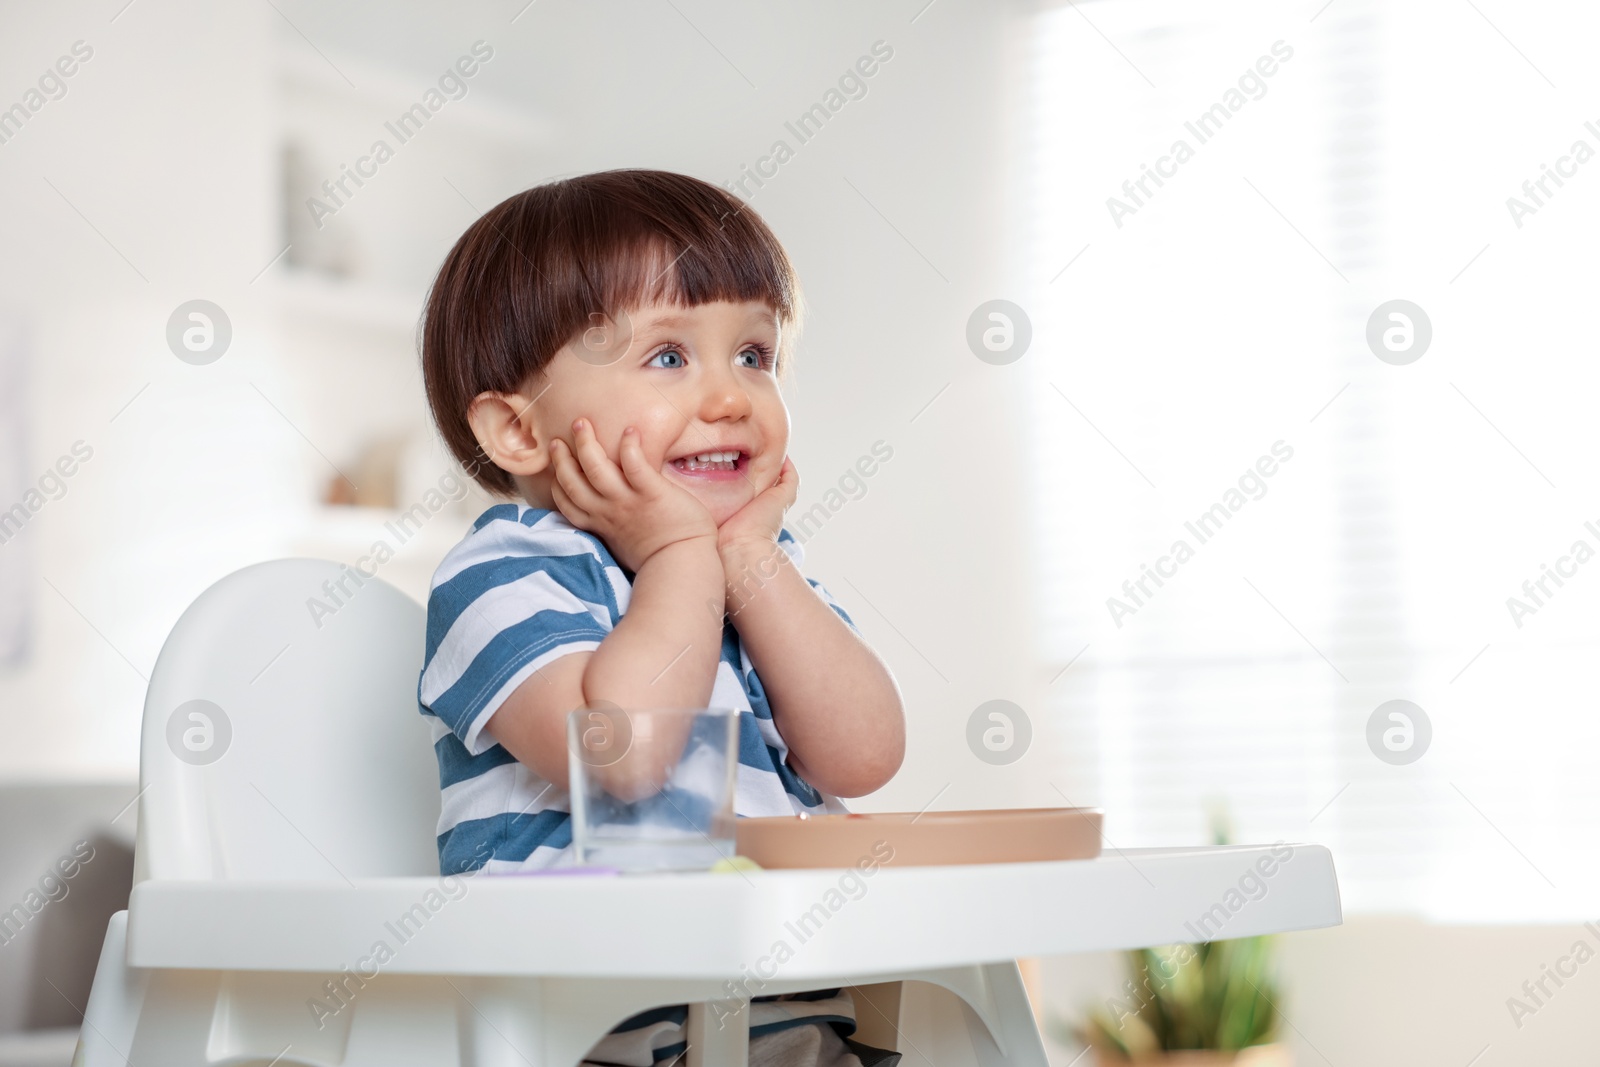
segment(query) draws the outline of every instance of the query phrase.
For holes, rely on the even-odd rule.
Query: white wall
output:
[[[519,173],[482,172],[408,149],[385,167],[384,182],[417,190],[410,280],[422,280],[474,214],[530,183],[612,166],[661,166],[720,181],[763,154],[785,129],[881,38],[895,55],[752,201],[790,248],[802,275],[809,307],[791,399],[803,508],[814,502],[881,438],[895,455],[808,545],[812,570],[850,610],[898,675],[914,722],[905,771],[868,805],[908,808],[1060,802],[1041,778],[1049,757],[1038,748],[1013,767],[993,768],[970,756],[965,719],[991,697],[1035,705],[1039,670],[1031,644],[1019,448],[1020,376],[980,362],[964,346],[965,321],[975,304],[1004,292],[1002,94],[1008,92],[1004,9],[944,2],[922,13],[841,5],[750,14],[734,4],[696,7],[690,16],[757,86],[753,89],[670,5],[636,4],[627,19],[584,5],[537,5],[519,18],[487,3],[398,21],[370,6],[281,5],[288,20],[330,56],[358,55],[423,85],[476,38],[497,48],[473,92],[519,102],[554,125],[548,156]],[[31,465],[41,469],[81,436],[96,455],[30,527],[41,580],[38,662],[0,680],[0,715],[15,742],[0,753],[0,773],[73,774],[106,769],[132,773],[144,680],[176,615],[211,580],[251,561],[301,550],[301,518],[336,464],[344,469],[376,410],[419,424],[425,419],[413,355],[395,350],[393,375],[364,389],[343,370],[357,350],[328,340],[331,363],[305,357],[307,321],[265,300],[282,267],[251,283],[282,245],[276,215],[275,42],[302,43],[272,8],[143,0],[117,17],[37,11],[7,15],[5,70],[41,69],[81,37],[96,55],[14,141],[0,147],[0,187],[16,221],[3,268],[8,287],[37,319]],[[219,302],[234,320],[233,350],[208,368],[183,365],[164,348],[165,316],[194,296]],[[50,178],[146,278],[142,278],[49,188]],[[606,41],[605,63],[574,43]],[[107,420],[149,383],[113,425]]]
[[[158,2],[116,13],[119,6],[10,5],[0,35],[0,97],[8,107],[78,39],[94,52],[68,81],[68,94],[45,105],[0,152],[0,197],[5,217],[0,282],[6,304],[27,314],[33,336],[29,470],[35,479],[81,438],[94,454],[28,525],[38,626],[33,663],[0,677],[0,773],[13,777],[132,776],[145,683],[164,636],[183,607],[218,576],[276,550],[275,514],[292,504],[299,488],[271,441],[277,416],[252,403],[251,378],[267,389],[284,387],[260,341],[258,305],[247,283],[272,254],[274,219],[255,206],[271,199],[273,146],[258,133],[270,125],[267,56],[271,8]],[[184,365],[165,347],[165,322],[176,305],[200,296],[228,307],[237,328],[231,360],[210,369]]]

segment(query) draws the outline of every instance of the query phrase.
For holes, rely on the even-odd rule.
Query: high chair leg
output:
[[[1007,960],[1002,963],[932,970],[901,976],[901,980],[849,987],[857,1009],[857,1038],[868,1044],[901,1052],[903,1067],[1049,1067],[1045,1052],[1017,963]]]
[[[687,1045],[687,1067],[747,1067],[750,1007],[748,1000],[734,999],[692,1003],[689,1007],[685,1037]]]
[[[185,1067],[277,1057],[285,1065],[447,1064],[451,1067],[570,1067],[618,1021],[652,1005],[689,1003],[686,1059],[690,1067],[747,1067],[750,1004],[716,997],[722,991],[714,980],[482,977],[396,974],[371,978],[331,1020],[313,1019],[307,1006],[326,976],[308,973],[145,970],[127,967],[127,914],[119,912],[109,924],[73,1067],[125,1067],[127,1061]],[[1018,965],[1008,962],[894,973],[875,983],[854,987],[822,978],[772,983],[771,993],[845,985],[855,1001],[858,1040],[902,1053],[904,1067],[1048,1067]]]
[[[125,1067],[136,1029],[147,983],[145,975],[128,967],[126,961],[127,913],[124,909],[111,917],[97,966],[95,979],[84,1013],[84,1022],[72,1062],[73,1067]]]

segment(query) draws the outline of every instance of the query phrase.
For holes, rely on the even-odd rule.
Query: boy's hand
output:
[[[798,473],[792,461],[786,456],[777,481],[760,492],[740,510],[725,520],[718,529],[718,549],[725,559],[745,551],[767,552],[775,546],[785,513],[796,500],[799,481]]]
[[[592,426],[585,418],[574,421],[574,445],[569,447],[563,439],[553,438],[550,446],[555,476],[550,490],[557,507],[572,525],[599,536],[621,564],[636,574],[647,559],[666,546],[699,537],[714,538],[718,529],[709,511],[694,496],[651,468],[643,456],[637,431],[631,426],[624,430],[619,448],[619,463],[613,463],[595,437]]]

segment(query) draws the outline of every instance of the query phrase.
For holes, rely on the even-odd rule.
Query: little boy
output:
[[[896,772],[903,758],[905,725],[900,694],[888,669],[821,585],[801,575],[802,551],[781,520],[796,498],[798,475],[787,456],[789,417],[778,383],[792,357],[801,294],[790,261],[769,228],[732,195],[697,179],[660,171],[620,169],[554,182],[511,197],[472,224],[448,255],[430,292],[422,334],[423,372],[432,415],[450,451],[485,490],[521,501],[491,506],[443,560],[432,580],[419,704],[433,729],[443,796],[438,839],[442,874],[547,867],[569,854],[566,718],[576,708],[608,704],[622,708],[729,707],[741,712],[736,814],[762,816],[845,810],[839,799],[874,792]],[[681,1050],[681,1012],[630,1019],[591,1052],[591,1058],[646,1067]],[[810,995],[804,1013],[786,1010],[768,1020],[774,1037],[809,1019],[854,1023],[849,998]],[[816,1050],[794,1046],[793,1062],[854,1064],[855,1057],[819,1026]],[[752,1005],[752,1052],[760,1032],[766,1004]]]

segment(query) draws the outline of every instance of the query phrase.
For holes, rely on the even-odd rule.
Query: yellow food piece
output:
[[[734,856],[719,860],[709,869],[713,873],[729,873],[741,871],[755,871],[763,869],[754,860],[744,856]]]

